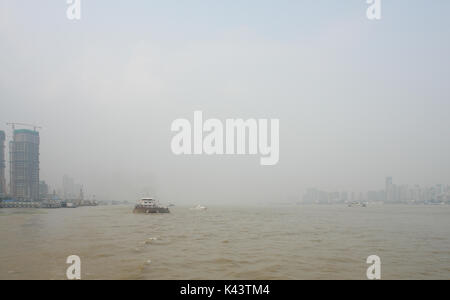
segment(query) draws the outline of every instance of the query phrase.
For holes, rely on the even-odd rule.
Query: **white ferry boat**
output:
[[[139,202],[135,207],[133,211],[133,213],[134,213],[154,214],[159,213],[170,213],[169,209],[166,207],[162,207],[156,199],[150,198],[142,198]]]

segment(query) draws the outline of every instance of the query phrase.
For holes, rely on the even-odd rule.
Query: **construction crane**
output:
[[[16,125],[23,126],[33,127],[34,131],[37,131],[37,129],[42,129],[42,127],[36,125],[23,123],[6,123],[7,125],[12,127],[13,133],[15,129],[15,127]]]

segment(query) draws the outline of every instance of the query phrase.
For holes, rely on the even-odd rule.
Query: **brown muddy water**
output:
[[[383,279],[450,279],[450,206],[397,206],[381,205],[362,208],[339,206],[313,206],[211,207],[206,211],[192,211],[185,207],[173,207],[170,215],[134,215],[130,206],[107,206],[49,210],[11,209],[0,209],[0,279],[66,279],[67,256],[78,255],[81,259],[81,279],[362,279],[366,279],[367,257],[375,254],[381,258]]]

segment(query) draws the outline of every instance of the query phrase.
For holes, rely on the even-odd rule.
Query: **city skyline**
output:
[[[354,201],[381,202],[390,203],[430,203],[438,200],[445,203],[450,201],[450,185],[445,183],[424,184],[416,183],[409,183],[393,184],[393,176],[386,176],[384,183],[384,189],[376,189],[377,184],[374,184],[371,189],[364,190],[352,189],[348,187],[332,188],[327,188],[323,186],[309,187],[304,189],[304,191],[298,191],[303,195],[298,197],[294,202],[313,203],[344,203]],[[39,133],[34,126],[35,130],[19,129],[13,128],[13,138],[9,143],[10,147],[9,152],[9,167],[6,161],[5,142],[8,142],[5,132],[0,130],[0,185],[2,178],[5,182],[9,179],[9,184],[3,184],[3,189],[0,189],[0,197],[3,190],[3,197],[8,197],[29,201],[41,201],[45,199],[50,199],[56,195],[60,200],[76,199],[83,191],[83,184],[75,183],[74,179],[65,174],[61,178],[62,180],[58,183],[47,184],[46,180],[39,180],[39,159],[36,160],[37,168],[35,172],[37,175],[37,185],[42,189],[36,191],[36,179],[33,184],[29,183],[26,189],[24,188],[19,192],[14,190],[14,182],[18,180],[13,178],[11,174],[16,173],[15,160],[11,154],[18,144],[23,144],[36,143],[37,147],[34,151],[39,158]],[[27,194],[30,187],[33,186],[32,196],[27,198],[21,195]],[[149,195],[148,190],[141,192],[141,196]],[[30,140],[30,136],[37,136],[36,142]],[[5,175],[2,176],[2,170],[4,174],[9,172],[9,177]],[[2,156],[4,160],[3,165],[1,162]],[[92,193],[89,197],[96,197]],[[120,199],[128,201],[133,199]],[[440,192],[435,192],[437,188]],[[45,194],[41,190],[46,190]],[[118,199],[109,199],[115,201]],[[3,143],[3,150],[1,146]],[[290,196],[287,198],[294,198]]]
[[[62,176],[62,181],[60,185],[56,184],[53,187],[48,185],[45,180],[39,180],[39,134],[36,130],[16,129],[13,127],[13,138],[10,142],[10,157],[9,161],[10,175],[9,194],[6,184],[1,185],[2,181],[6,182],[5,172],[6,168],[5,160],[4,145],[6,138],[4,131],[0,131],[0,196],[6,197],[8,196],[20,201],[44,201],[56,196],[62,201],[65,200],[78,199],[83,193],[83,185],[75,182],[75,180],[66,174]],[[384,189],[380,190],[354,191],[343,188],[331,191],[327,191],[320,188],[307,188],[301,197],[295,201],[299,203],[331,204],[336,203],[345,203],[357,201],[392,203],[450,203],[450,184],[437,183],[433,185],[423,186],[419,184],[395,184],[392,176],[386,176]],[[34,172],[34,175],[37,180],[26,182],[21,178],[18,180],[17,176],[11,175],[20,171],[25,174]],[[28,165],[23,159],[27,157],[31,159],[35,157],[35,170],[27,170],[23,168],[18,168],[17,165]],[[19,190],[16,186],[17,181],[21,187]],[[14,157],[15,156],[21,156],[21,161]],[[39,188],[36,191],[36,181]],[[19,154],[16,149],[20,149]]]
[[[442,184],[438,183],[430,186],[422,186],[418,184],[395,184],[392,177],[385,177],[385,189],[373,190],[368,190],[363,192],[359,191],[357,192],[345,189],[330,191],[321,190],[320,188],[310,188],[303,194],[301,202],[305,203],[326,204],[331,204],[355,202],[355,201],[372,203],[377,202],[388,204],[396,204],[400,203],[411,204],[422,204],[443,203],[450,204],[450,184]]]

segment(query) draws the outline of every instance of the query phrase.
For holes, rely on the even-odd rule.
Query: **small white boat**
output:
[[[190,209],[190,210],[199,211],[206,211],[207,209],[207,207],[201,205],[197,205],[196,207]]]

